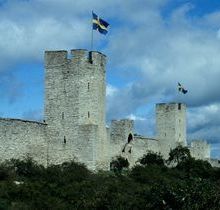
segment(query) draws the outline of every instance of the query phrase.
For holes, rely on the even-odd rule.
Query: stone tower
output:
[[[85,50],[71,50],[71,58],[68,58],[68,51],[45,51],[45,67],[46,71],[45,84],[45,120],[48,126],[48,162],[56,162],[57,159],[61,162],[75,158],[79,161],[85,163],[89,168],[94,169],[100,166],[103,168],[103,164],[106,164],[107,154],[107,150],[106,145],[107,141],[105,123],[105,96],[106,92],[105,85],[105,72],[106,56],[98,52],[88,52]]]
[[[181,103],[170,103],[168,104],[162,103],[156,105],[156,122],[157,138],[159,141],[160,150],[162,155],[166,158],[168,158],[168,157],[170,150],[174,148],[179,145],[185,146],[187,145],[186,140],[186,105]]]

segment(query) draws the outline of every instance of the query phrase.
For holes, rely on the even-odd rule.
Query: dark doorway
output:
[[[128,143],[130,143],[133,139],[133,137],[131,133],[130,133],[128,137]]]

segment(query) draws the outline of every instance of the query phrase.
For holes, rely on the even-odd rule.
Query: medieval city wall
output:
[[[190,152],[192,156],[193,157],[197,159],[206,160],[210,159],[210,145],[204,140],[194,140],[191,142],[190,151]]]
[[[14,158],[19,159],[23,159],[28,156],[32,157],[36,161],[41,164],[46,165],[47,147],[46,138],[46,129],[47,125],[43,123],[37,122],[28,121],[16,119],[11,119],[1,118],[0,121],[0,154],[1,160],[5,160]]]
[[[154,139],[155,138],[151,138],[140,136],[135,136],[132,145],[132,157],[131,166],[132,166],[137,163],[137,161],[145,155],[150,151],[154,152],[155,153],[159,153],[159,144],[158,140]]]
[[[41,164],[47,166],[51,164],[60,164],[66,161],[74,160],[85,164],[88,168],[93,170],[100,169],[109,169],[109,164],[112,158],[120,155],[126,158],[129,162],[131,167],[145,154],[149,151],[160,153],[166,158],[168,157],[170,150],[179,145],[186,146],[186,105],[180,103],[156,104],[156,138],[151,138],[134,135],[134,121],[126,119],[118,120],[113,120],[110,127],[106,128],[105,110],[106,104],[106,72],[105,68],[106,62],[106,56],[98,52],[90,52],[80,49],[70,51],[70,56],[66,50],[56,51],[45,51],[45,96],[44,123],[15,119],[8,119],[4,118],[0,119],[0,156],[2,160],[14,158],[23,159],[28,155]],[[192,143],[190,150],[193,157],[204,160],[209,159],[214,166],[219,165],[219,161],[210,160],[210,146],[205,142],[197,141]]]
[[[127,149],[129,152],[129,147],[131,147],[133,140],[133,135],[134,123],[132,120],[124,119],[122,120],[112,120],[110,128],[110,157],[113,158],[117,156],[121,155],[128,159],[129,161],[130,157],[130,153],[127,153]]]

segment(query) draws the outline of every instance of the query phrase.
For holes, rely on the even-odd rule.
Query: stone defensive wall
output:
[[[210,145],[204,140],[194,140],[191,142],[190,151],[190,152],[192,156],[193,157],[197,159],[205,160],[210,159]]]
[[[208,160],[209,162],[212,166],[213,167],[218,167],[219,169],[220,165],[220,160],[216,159],[210,159]]]
[[[129,159],[130,153],[127,153],[127,149],[129,152],[129,148],[132,144],[133,140],[133,134],[134,124],[133,120],[123,119],[121,120],[113,120],[111,121],[110,132],[110,156],[113,157],[120,155],[122,155],[127,158]]]
[[[135,135],[134,138],[132,149],[133,161],[132,161],[134,165],[140,158],[141,158],[150,151],[157,153],[159,153],[159,143],[157,139],[153,138],[146,137],[138,135]]]
[[[36,161],[41,164],[46,165],[47,148],[47,144],[45,141],[46,133],[46,129],[47,125],[44,123],[32,121],[16,119],[0,118],[0,131],[1,135],[0,138],[0,156],[1,160],[5,160],[14,158],[19,159],[23,159],[28,156],[32,157]]]

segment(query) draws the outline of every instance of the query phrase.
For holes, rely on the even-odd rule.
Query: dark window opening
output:
[[[88,81],[88,91],[90,88],[90,83]]]
[[[164,135],[166,136],[166,132]]]
[[[62,119],[64,119],[64,112],[62,112]]]
[[[131,147],[128,152],[131,153]]]
[[[92,53],[93,52],[89,52],[89,63],[93,64]]]
[[[178,110],[181,110],[181,103],[178,103]]]
[[[66,137],[64,135],[64,141],[63,141],[65,145],[66,143]]]
[[[133,138],[132,134],[129,134],[128,139],[128,143],[130,143],[133,139]]]
[[[88,112],[88,118],[90,118],[90,112]]]

